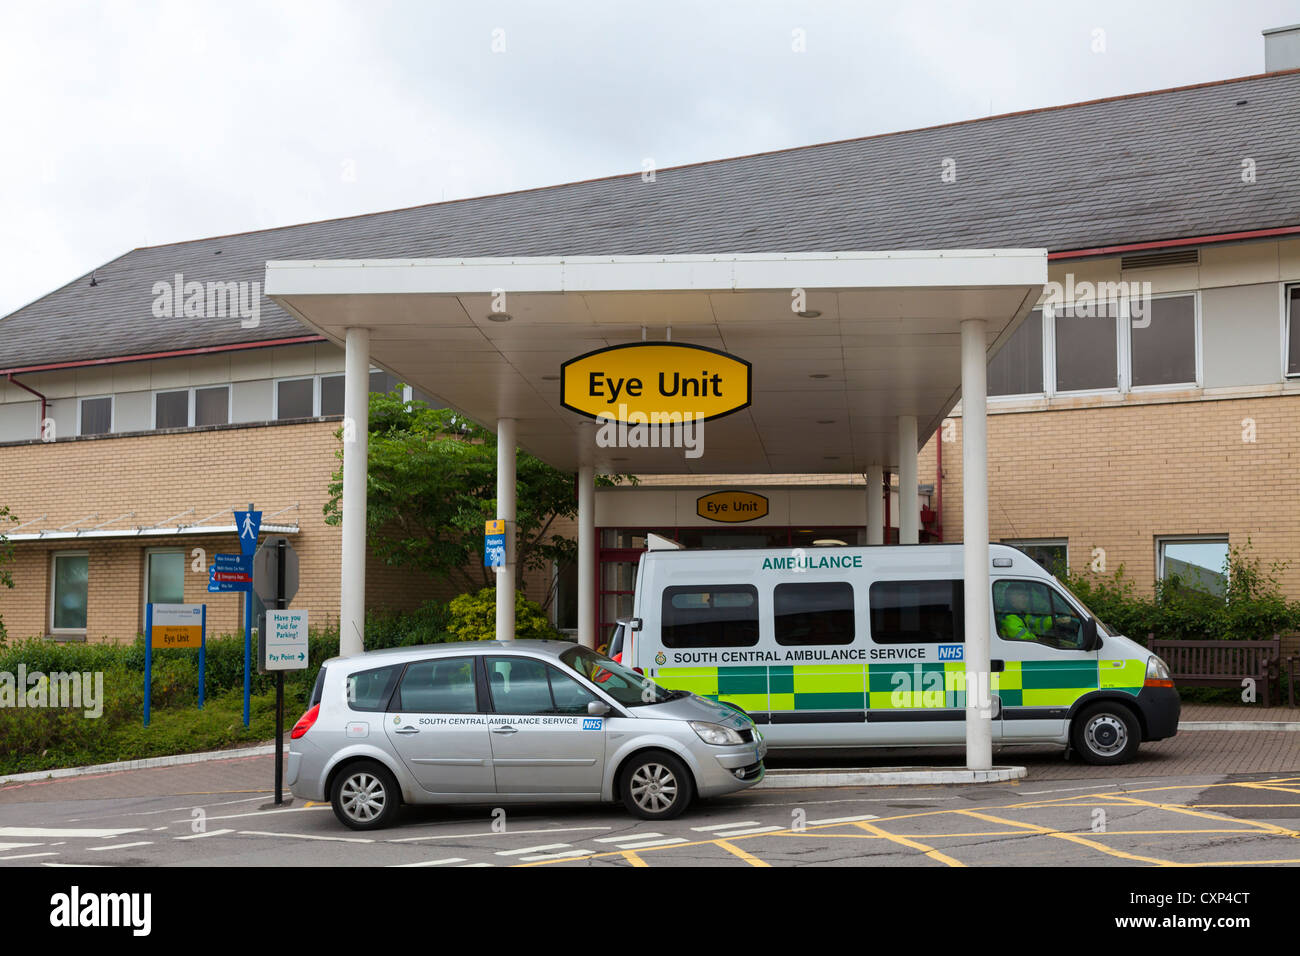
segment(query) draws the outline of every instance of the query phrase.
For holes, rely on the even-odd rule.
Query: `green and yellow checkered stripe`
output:
[[[714,700],[731,703],[749,712],[831,711],[936,708],[958,709],[966,707],[964,662],[913,662],[909,663],[835,664],[662,668],[655,671],[655,680],[666,688],[686,690]],[[1119,689],[1136,695],[1144,685],[1145,665],[1141,659],[1098,661],[1007,661],[1003,671],[992,674],[992,689],[1006,707],[1069,707],[1082,695],[1100,689]]]

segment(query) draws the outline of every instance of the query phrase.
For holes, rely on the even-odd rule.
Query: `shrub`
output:
[[[449,628],[458,640],[490,640],[495,639],[496,589],[488,587],[474,593],[461,594],[449,603],[450,616]],[[545,639],[564,640],[563,636],[553,628],[539,604],[526,598],[521,591],[515,591],[515,636],[519,639]]]

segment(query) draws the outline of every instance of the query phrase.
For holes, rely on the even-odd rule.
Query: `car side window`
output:
[[[469,714],[478,712],[473,657],[456,657],[415,662],[408,666],[398,688],[398,710],[420,713],[438,713]]]
[[[398,675],[401,670],[401,665],[389,665],[383,667],[351,674],[346,677],[346,699],[351,710],[370,712],[385,710]]]
[[[1012,580],[1004,580],[993,583],[993,608],[998,636],[1006,640],[1032,642],[1064,650],[1077,650],[1083,647],[1083,622],[1077,612],[1053,589],[1041,582]]]
[[[588,702],[599,699],[577,682],[556,668],[534,659],[518,657],[488,657],[486,661],[494,709],[497,713],[527,715],[547,714],[586,715]]]

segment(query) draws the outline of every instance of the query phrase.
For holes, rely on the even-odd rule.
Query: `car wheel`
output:
[[[366,761],[349,765],[337,775],[332,786],[331,801],[336,816],[345,826],[357,830],[379,829],[390,825],[397,814],[400,802],[400,791],[391,773],[379,763]]]
[[[1125,763],[1132,759],[1141,741],[1140,727],[1132,712],[1124,705],[1108,702],[1099,702],[1083,709],[1072,721],[1071,734],[1073,748],[1085,762],[1100,765],[1113,765]]]
[[[694,797],[694,783],[688,770],[678,758],[664,752],[650,752],[634,757],[624,769],[621,777],[620,788],[623,802],[630,813],[643,819],[664,820],[676,818],[688,807]]]

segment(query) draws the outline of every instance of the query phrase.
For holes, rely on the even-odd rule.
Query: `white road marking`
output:
[[[211,807],[224,806],[241,803],[268,800],[269,790],[267,794],[253,797],[207,804],[190,804],[174,807],[144,811],[133,811],[121,815],[154,815],[164,813],[190,811],[196,809],[206,809]]]
[[[18,849],[23,849],[41,846],[45,844],[41,843],[20,843],[0,843],[0,852]]]
[[[691,827],[692,831],[699,832],[711,832],[721,830],[731,830],[732,828],[756,826],[759,825],[759,821],[738,821],[736,822],[713,824],[703,826]]]
[[[240,835],[249,835],[290,838],[324,841],[363,843],[374,843],[374,839],[366,838],[355,838],[305,834],[285,833],[266,831],[238,831]]]
[[[32,853],[0,857],[0,861],[26,859],[50,856],[57,856],[59,853],[51,851],[52,852]]]
[[[15,837],[19,838],[30,837],[48,837],[52,838],[65,837],[110,838],[140,832],[140,828],[95,829],[23,827],[0,827],[0,837]]]
[[[494,831],[452,834],[443,834],[415,837],[401,838],[384,841],[392,843],[415,842],[425,840],[436,840],[470,838],[490,836],[500,836],[504,834],[517,835],[547,833],[563,833],[600,830],[606,831],[614,828],[610,826],[589,826],[585,827],[577,827],[519,830],[513,830],[500,832]]]
[[[878,815],[866,814],[862,815],[812,820],[807,820],[805,824],[809,826],[820,825],[826,825],[855,822],[867,820],[878,819]]]
[[[561,843],[555,843],[528,847],[502,851],[497,851],[496,855],[505,856],[514,856],[531,853],[538,853],[555,850],[563,849],[571,847],[571,844]]]
[[[399,868],[408,867],[426,867],[444,865],[464,862],[464,858],[453,857],[436,860],[392,865]]]
[[[1096,785],[1080,787],[1064,788],[1053,789],[1037,791],[1019,791],[1024,795],[1038,795],[1052,793],[1068,792],[1097,789],[1114,789],[1117,785],[1113,783],[1112,784]]]
[[[492,867],[496,865],[489,862],[477,862],[475,863],[468,863],[463,865],[463,867]]]
[[[169,828],[166,826],[157,827],[153,828],[154,833],[155,832],[165,831]]]
[[[713,835],[722,838],[729,838],[735,836],[755,834],[767,832],[781,831],[790,829],[789,827],[781,826],[759,826],[755,827],[748,827],[740,829],[728,829],[724,831],[714,831]]]
[[[53,868],[75,868],[79,867],[90,868],[105,868],[106,865],[82,863],[72,863],[54,862],[46,861],[40,865]]]
[[[173,839],[180,840],[189,840],[229,834],[236,831],[229,829],[220,829],[216,830],[176,837]]]
[[[88,851],[95,852],[131,848],[152,845],[152,841],[141,841],[135,842],[93,847],[87,848]]]
[[[213,816],[209,815],[205,818],[210,821],[217,820],[228,820],[275,814],[321,811],[327,811],[332,808],[328,805],[288,808],[274,810],[256,811],[240,814]],[[182,824],[191,823],[192,819],[175,820],[173,823]]]
[[[620,850],[626,850],[666,846],[689,842],[686,838],[678,837],[664,838],[641,842],[623,843],[615,844]]]
[[[663,834],[655,832],[650,832],[646,833],[627,833],[617,836],[598,838],[594,838],[593,842],[604,843],[616,843],[646,839],[665,836]]]

